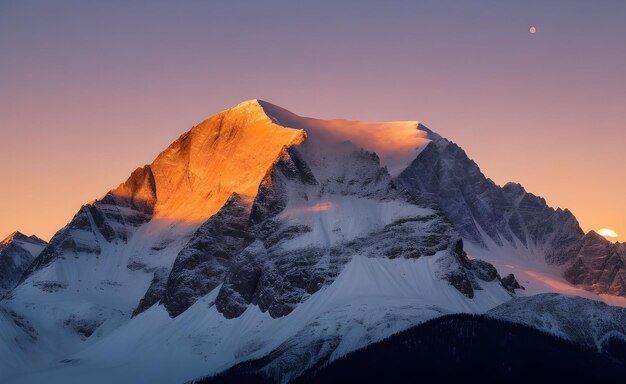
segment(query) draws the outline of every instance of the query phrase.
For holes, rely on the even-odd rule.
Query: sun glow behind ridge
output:
[[[614,230],[606,228],[602,228],[597,231],[597,233],[604,237],[611,238],[618,238],[619,236]]]

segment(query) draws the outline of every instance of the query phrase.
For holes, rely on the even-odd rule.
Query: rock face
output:
[[[545,259],[548,264],[563,266],[564,276],[568,281],[594,292],[626,296],[625,245],[613,244],[594,233],[585,235],[571,211],[550,208],[544,199],[526,192],[521,185],[512,182],[500,187],[484,176],[476,163],[471,160],[461,148],[454,143],[442,138],[435,138],[398,177],[399,183],[414,196],[437,202],[447,217],[465,240],[484,248],[493,247],[524,247],[527,254],[534,254]]]
[[[575,252],[571,253],[576,256],[574,257],[569,268],[565,272],[565,277],[570,281],[590,291],[622,296],[626,295],[626,243],[611,243],[601,236],[594,232],[590,232],[581,238],[576,244]]]
[[[15,286],[32,262],[41,252],[47,243],[35,236],[27,236],[17,231],[12,234],[0,242],[0,297]]]
[[[509,291],[513,293],[514,293],[516,289],[526,289],[522,286],[521,286],[513,274],[508,274],[508,275],[501,279],[501,282],[504,287]]]
[[[178,255],[176,259],[165,288],[164,296],[161,301],[171,316],[176,316],[183,312],[192,305],[200,298],[208,293],[224,281],[224,277],[230,268],[235,257],[253,240],[249,232],[250,220],[251,202],[245,200],[237,194],[233,194],[222,208],[196,231],[189,242]]]

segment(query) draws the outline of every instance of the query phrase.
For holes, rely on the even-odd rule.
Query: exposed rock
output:
[[[255,260],[256,252],[262,252],[263,248],[257,241],[243,251],[234,261],[234,265],[225,278],[223,284],[216,299],[216,306],[221,313],[227,318],[232,318],[240,316],[251,302],[254,294],[257,289],[259,280],[261,275],[261,271]]]
[[[453,254],[448,254],[438,260],[439,269],[438,270],[438,277],[446,280],[461,293],[471,299],[474,297],[474,290],[470,275],[464,266],[458,262],[458,258]]]
[[[106,198],[110,199],[118,197],[128,202],[130,207],[143,212],[152,213],[157,201],[157,196],[156,183],[150,164],[133,171],[127,180],[117,188],[111,191]]]
[[[102,321],[89,320],[81,319],[75,315],[71,315],[68,319],[64,321],[64,326],[71,328],[75,332],[80,335],[85,339],[90,337],[94,332],[102,323]]]
[[[146,293],[140,301],[138,305],[132,313],[132,317],[136,316],[149,308],[155,304],[164,296],[166,289],[166,285],[168,277],[168,270],[164,268],[160,268],[155,271],[151,283]]]
[[[520,289],[524,290],[525,288],[519,284],[514,275],[512,273],[500,279],[501,282],[503,287],[509,291],[509,292],[514,293],[516,289]]]
[[[233,194],[222,209],[201,226],[194,234],[187,246],[178,254],[166,285],[164,295],[161,301],[171,316],[176,316],[184,311],[192,305],[201,297],[208,293],[223,282],[225,276],[232,263],[232,259],[238,255],[252,240],[249,230],[251,203],[243,199],[238,194]]]
[[[499,277],[496,268],[492,265],[482,260],[475,259],[471,261],[471,267],[474,272],[479,279],[486,281],[492,281]]]
[[[461,148],[445,139],[441,139],[430,143],[404,171],[399,175],[398,180],[411,193],[417,196],[421,193],[434,195],[444,213],[450,220],[463,237],[477,244],[485,245],[480,232],[476,226],[476,222],[480,224],[486,233],[498,244],[502,244],[502,239],[497,228],[506,226],[506,220],[503,213],[509,209],[510,203],[504,196],[502,191],[490,180],[483,176],[478,165],[469,159]],[[511,240],[510,232],[502,233],[506,240]]]
[[[564,277],[569,281],[580,286],[585,289],[599,293],[603,293],[626,296],[626,243],[617,244],[610,242],[593,231],[587,234],[577,243],[579,246],[578,252],[574,253],[575,257],[571,265],[565,272]]]

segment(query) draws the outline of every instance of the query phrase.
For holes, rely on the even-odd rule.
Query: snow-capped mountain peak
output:
[[[41,239],[34,235],[28,236],[18,231],[15,231],[0,242],[0,296],[12,288],[19,280],[24,272],[41,252],[47,243]]]
[[[431,318],[451,313],[483,313],[512,299],[529,280],[519,280],[508,272],[531,274],[528,265],[555,267],[551,275],[607,293],[621,294],[622,254],[591,235],[584,236],[571,212],[551,208],[515,183],[500,187],[485,177],[460,147],[414,121],[381,123],[305,118],[262,100],[249,100],[209,118],[179,137],[149,164],[134,170],[127,180],[96,201],[81,206],[74,218],[53,237],[24,273],[14,274],[20,281],[0,303],[0,381],[9,378],[29,382],[51,380],[80,382],[111,378],[97,374],[113,370],[119,382],[182,382],[223,371],[245,360],[262,361],[261,370],[284,382],[308,369]],[[7,244],[17,243],[24,237],[16,234]],[[24,368],[32,360],[37,369]]]
[[[326,120],[299,116],[285,109],[262,100],[257,100],[258,104],[262,107],[265,113],[277,124],[287,127],[302,129],[307,133],[308,139],[313,145],[327,146],[343,142],[351,142],[357,147],[376,153],[379,157],[382,165],[387,167],[391,175],[395,177],[401,172],[430,141],[438,136],[415,121],[379,122],[369,122],[339,119]]]
[[[287,128],[274,124],[265,114],[256,100],[249,100],[218,114],[202,122],[181,136],[156,158],[153,163],[137,170],[127,181],[111,192],[115,195],[141,200],[153,208],[155,217],[175,220],[196,221],[202,222],[220,209],[233,192],[243,196],[254,196],[261,180],[284,146],[292,145],[304,139],[304,134],[301,130]]]
[[[0,245],[6,245],[11,242],[28,243],[43,245],[47,243],[35,235],[28,236],[18,231],[15,231],[12,233],[1,241],[0,240]]]

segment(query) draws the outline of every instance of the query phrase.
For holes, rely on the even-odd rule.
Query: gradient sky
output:
[[[494,182],[517,181],[552,205],[570,208],[585,230],[609,227],[626,237],[626,1],[314,1],[56,1],[0,1],[0,237],[16,229],[47,238],[69,221],[82,203],[95,199],[124,180],[135,167],[148,163],[174,139],[200,121],[243,100],[261,98],[305,116],[375,120],[418,120],[442,135],[460,144]],[[529,34],[530,25],[537,26],[537,34]]]

